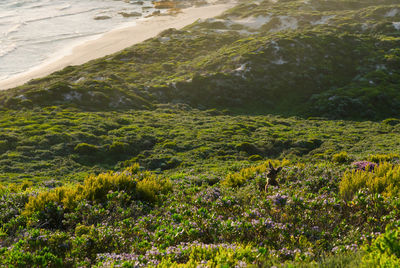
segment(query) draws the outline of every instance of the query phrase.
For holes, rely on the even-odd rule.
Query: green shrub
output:
[[[109,152],[112,154],[123,154],[127,152],[129,148],[129,144],[122,142],[116,141],[118,142],[115,142],[109,146]]]
[[[362,260],[362,267],[400,267],[400,228],[392,230],[387,227],[386,232],[377,237],[370,245],[366,244],[363,248],[366,253]]]
[[[395,166],[386,162],[384,162],[374,168],[374,172],[359,170],[347,171],[343,176],[339,185],[339,190],[340,194],[345,200],[349,200],[353,197],[355,193],[362,189],[366,188],[369,192],[374,193],[382,194],[386,196],[396,196],[400,191],[400,166]]]
[[[242,142],[236,146],[236,149],[239,151],[243,151],[250,155],[253,155],[259,152],[259,149],[253,144],[246,142]]]
[[[1,183],[0,184],[0,196],[7,192],[8,190],[8,188],[4,185]]]
[[[10,147],[8,141],[4,140],[0,140],[0,154],[1,154],[7,151],[7,149],[8,151]]]
[[[400,123],[400,119],[393,118],[389,118],[384,120],[383,119],[382,123],[385,124],[392,126],[394,126]]]
[[[92,154],[97,152],[98,149],[97,146],[90,144],[85,143],[81,143],[77,145],[76,145],[74,149],[75,152],[79,154],[88,155]]]
[[[25,240],[21,240],[15,244],[11,249],[5,252],[2,258],[2,263],[7,267],[61,267],[63,262],[62,259],[53,254],[48,247],[44,247],[44,248],[33,253],[24,250],[23,247]]]
[[[339,152],[341,153],[334,154],[332,157],[332,161],[336,163],[343,164],[348,162],[352,159],[349,156],[347,152]]]
[[[252,155],[249,157],[249,161],[259,161],[263,159],[260,155]]]
[[[164,143],[162,146],[163,148],[174,149],[178,146],[177,145],[175,141],[171,141]]]
[[[360,267],[362,259],[362,251],[357,251],[355,252],[351,251],[347,251],[345,252],[340,252],[336,253],[333,255],[323,256],[321,260],[318,261],[318,266],[316,265],[304,265],[304,267],[314,268],[315,267],[333,268],[342,267]]]

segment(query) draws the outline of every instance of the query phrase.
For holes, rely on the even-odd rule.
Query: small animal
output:
[[[278,174],[282,169],[282,167],[278,167],[276,170],[271,163],[269,163],[269,167],[270,169],[268,173],[267,174],[267,181],[265,185],[265,191],[267,194],[268,186],[270,185],[274,186],[278,186],[279,185],[277,180],[276,179],[276,178]]]

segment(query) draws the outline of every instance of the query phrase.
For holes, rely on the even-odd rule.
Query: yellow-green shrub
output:
[[[239,187],[243,185],[247,180],[248,178],[244,175],[240,173],[234,173],[232,174],[228,174],[223,181],[222,184],[231,187]]]
[[[343,176],[339,186],[340,195],[346,200],[350,200],[357,191],[364,188],[368,189],[372,193],[380,193],[386,196],[392,196],[398,194],[400,189],[400,166],[395,166],[386,162],[384,162],[374,168],[373,172],[366,171],[360,170],[347,171]]]
[[[230,187],[239,187],[243,185],[248,180],[256,178],[256,176],[262,174],[266,173],[269,169],[269,163],[270,163],[275,167],[281,166],[285,166],[289,164],[289,161],[285,159],[281,161],[277,160],[269,160],[258,166],[243,169],[237,173],[232,173],[228,174],[222,182],[222,184],[227,186]]]
[[[380,154],[370,155],[367,160],[373,162],[377,163],[391,161],[396,158],[400,158],[400,155],[391,153],[392,154]]]
[[[25,180],[21,183],[12,183],[7,185],[7,187],[6,187],[9,192],[11,192],[15,193],[24,191],[30,188],[34,185],[33,182]]]
[[[124,191],[128,193],[134,193],[136,187],[137,181],[126,173],[125,172],[119,173],[108,172],[110,173],[100,174],[96,176],[92,175],[85,179],[82,189],[84,198],[90,201],[104,201],[108,192],[111,191]]]
[[[79,223],[78,223],[76,227],[75,228],[75,235],[77,236],[81,236],[87,234],[85,235],[92,233],[95,228],[94,225],[90,225],[90,226],[83,225]]]
[[[37,211],[43,211],[48,203],[62,204],[64,199],[71,199],[72,197],[75,202],[79,198],[76,194],[77,192],[75,187],[70,188],[66,186],[61,186],[63,187],[58,187],[50,191],[40,193],[36,196],[30,196],[28,202],[25,206],[23,214],[26,215],[31,215]]]
[[[400,228],[392,230],[390,229],[386,229],[386,232],[380,235],[373,241],[372,241],[371,245],[367,244],[363,248],[366,254],[363,256],[362,263],[361,267],[400,267]]]
[[[0,183],[0,195],[2,195],[7,191],[7,187],[4,185]]]
[[[332,161],[336,163],[340,163],[341,164],[349,162],[352,159],[349,156],[347,152],[340,152],[338,153],[333,155],[332,157]]]
[[[150,175],[152,176],[147,176],[141,180],[139,181],[138,181],[136,190],[138,198],[142,200],[150,201],[151,202],[156,201],[157,197],[160,193],[164,194],[168,192],[172,189],[172,185],[169,180],[160,180],[154,175]]]
[[[239,267],[239,264],[252,264],[257,258],[260,259],[260,253],[255,250],[250,246],[237,245],[235,248],[230,248],[225,246],[215,247],[207,247],[197,246],[190,249],[189,258],[187,262],[183,264],[175,262],[173,259],[167,257],[162,259],[158,267],[226,267]]]
[[[172,186],[168,179],[161,179],[149,172],[139,172],[139,167],[137,164],[126,169],[122,172],[111,172],[103,174],[89,176],[83,183],[70,186],[65,186],[54,188],[53,190],[39,193],[37,196],[31,196],[25,207],[24,214],[29,216],[38,211],[43,211],[48,203],[52,203],[61,205],[66,209],[73,210],[81,200],[85,200],[95,202],[105,202],[107,195],[110,191],[123,191],[131,195],[133,199],[138,199],[152,202],[157,200],[157,196],[162,193],[166,193],[171,190]]]

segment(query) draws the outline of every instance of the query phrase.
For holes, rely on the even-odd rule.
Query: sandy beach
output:
[[[19,86],[33,79],[40,78],[62,69],[67,66],[83,64],[91,60],[105,56],[119,51],[133,45],[144,41],[157,35],[161,32],[167,29],[172,28],[180,29],[194,22],[199,19],[205,19],[217,16],[235,5],[231,2],[226,4],[216,4],[198,7],[193,7],[181,10],[183,12],[176,15],[169,15],[157,16],[137,21],[135,26],[117,29],[108,32],[93,40],[88,41],[78,45],[70,50],[70,52],[63,56],[61,55],[55,60],[46,62],[24,73],[19,74],[10,78],[0,81],[0,89],[3,90]]]

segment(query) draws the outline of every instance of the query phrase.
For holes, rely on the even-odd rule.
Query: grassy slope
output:
[[[398,189],[366,186],[349,201],[340,194],[339,183],[354,160],[386,160],[396,164],[399,160],[399,119],[375,120],[399,115],[398,33],[393,22],[400,21],[400,7],[397,1],[333,1],[311,0],[250,3],[246,1],[219,18],[193,24],[181,31],[169,30],[157,37],[113,55],[75,67],[71,67],[18,88],[0,93],[0,179],[6,187],[0,187],[0,264],[6,266],[81,266],[129,263],[172,265],[173,261],[195,265],[205,261],[210,265],[239,265],[245,263],[269,266],[281,263],[309,266],[316,262],[332,267],[359,264],[365,251],[353,252],[384,230],[386,225],[399,223],[399,197],[387,193]],[[272,187],[267,195],[258,189],[265,183],[266,159],[289,159],[275,164],[284,164],[280,178],[281,187]],[[172,188],[162,192],[150,173],[135,173],[131,170],[92,178],[79,185],[91,172],[96,174],[109,170],[121,170],[136,163],[170,181]],[[243,25],[257,17],[269,22],[256,30]],[[286,115],[324,116],[338,119],[290,117]],[[129,188],[117,182],[120,178],[131,183]],[[295,22],[299,27],[294,30],[284,26]],[[31,181],[16,185],[7,184],[25,180]],[[393,154],[385,156],[369,156],[376,154]]]

